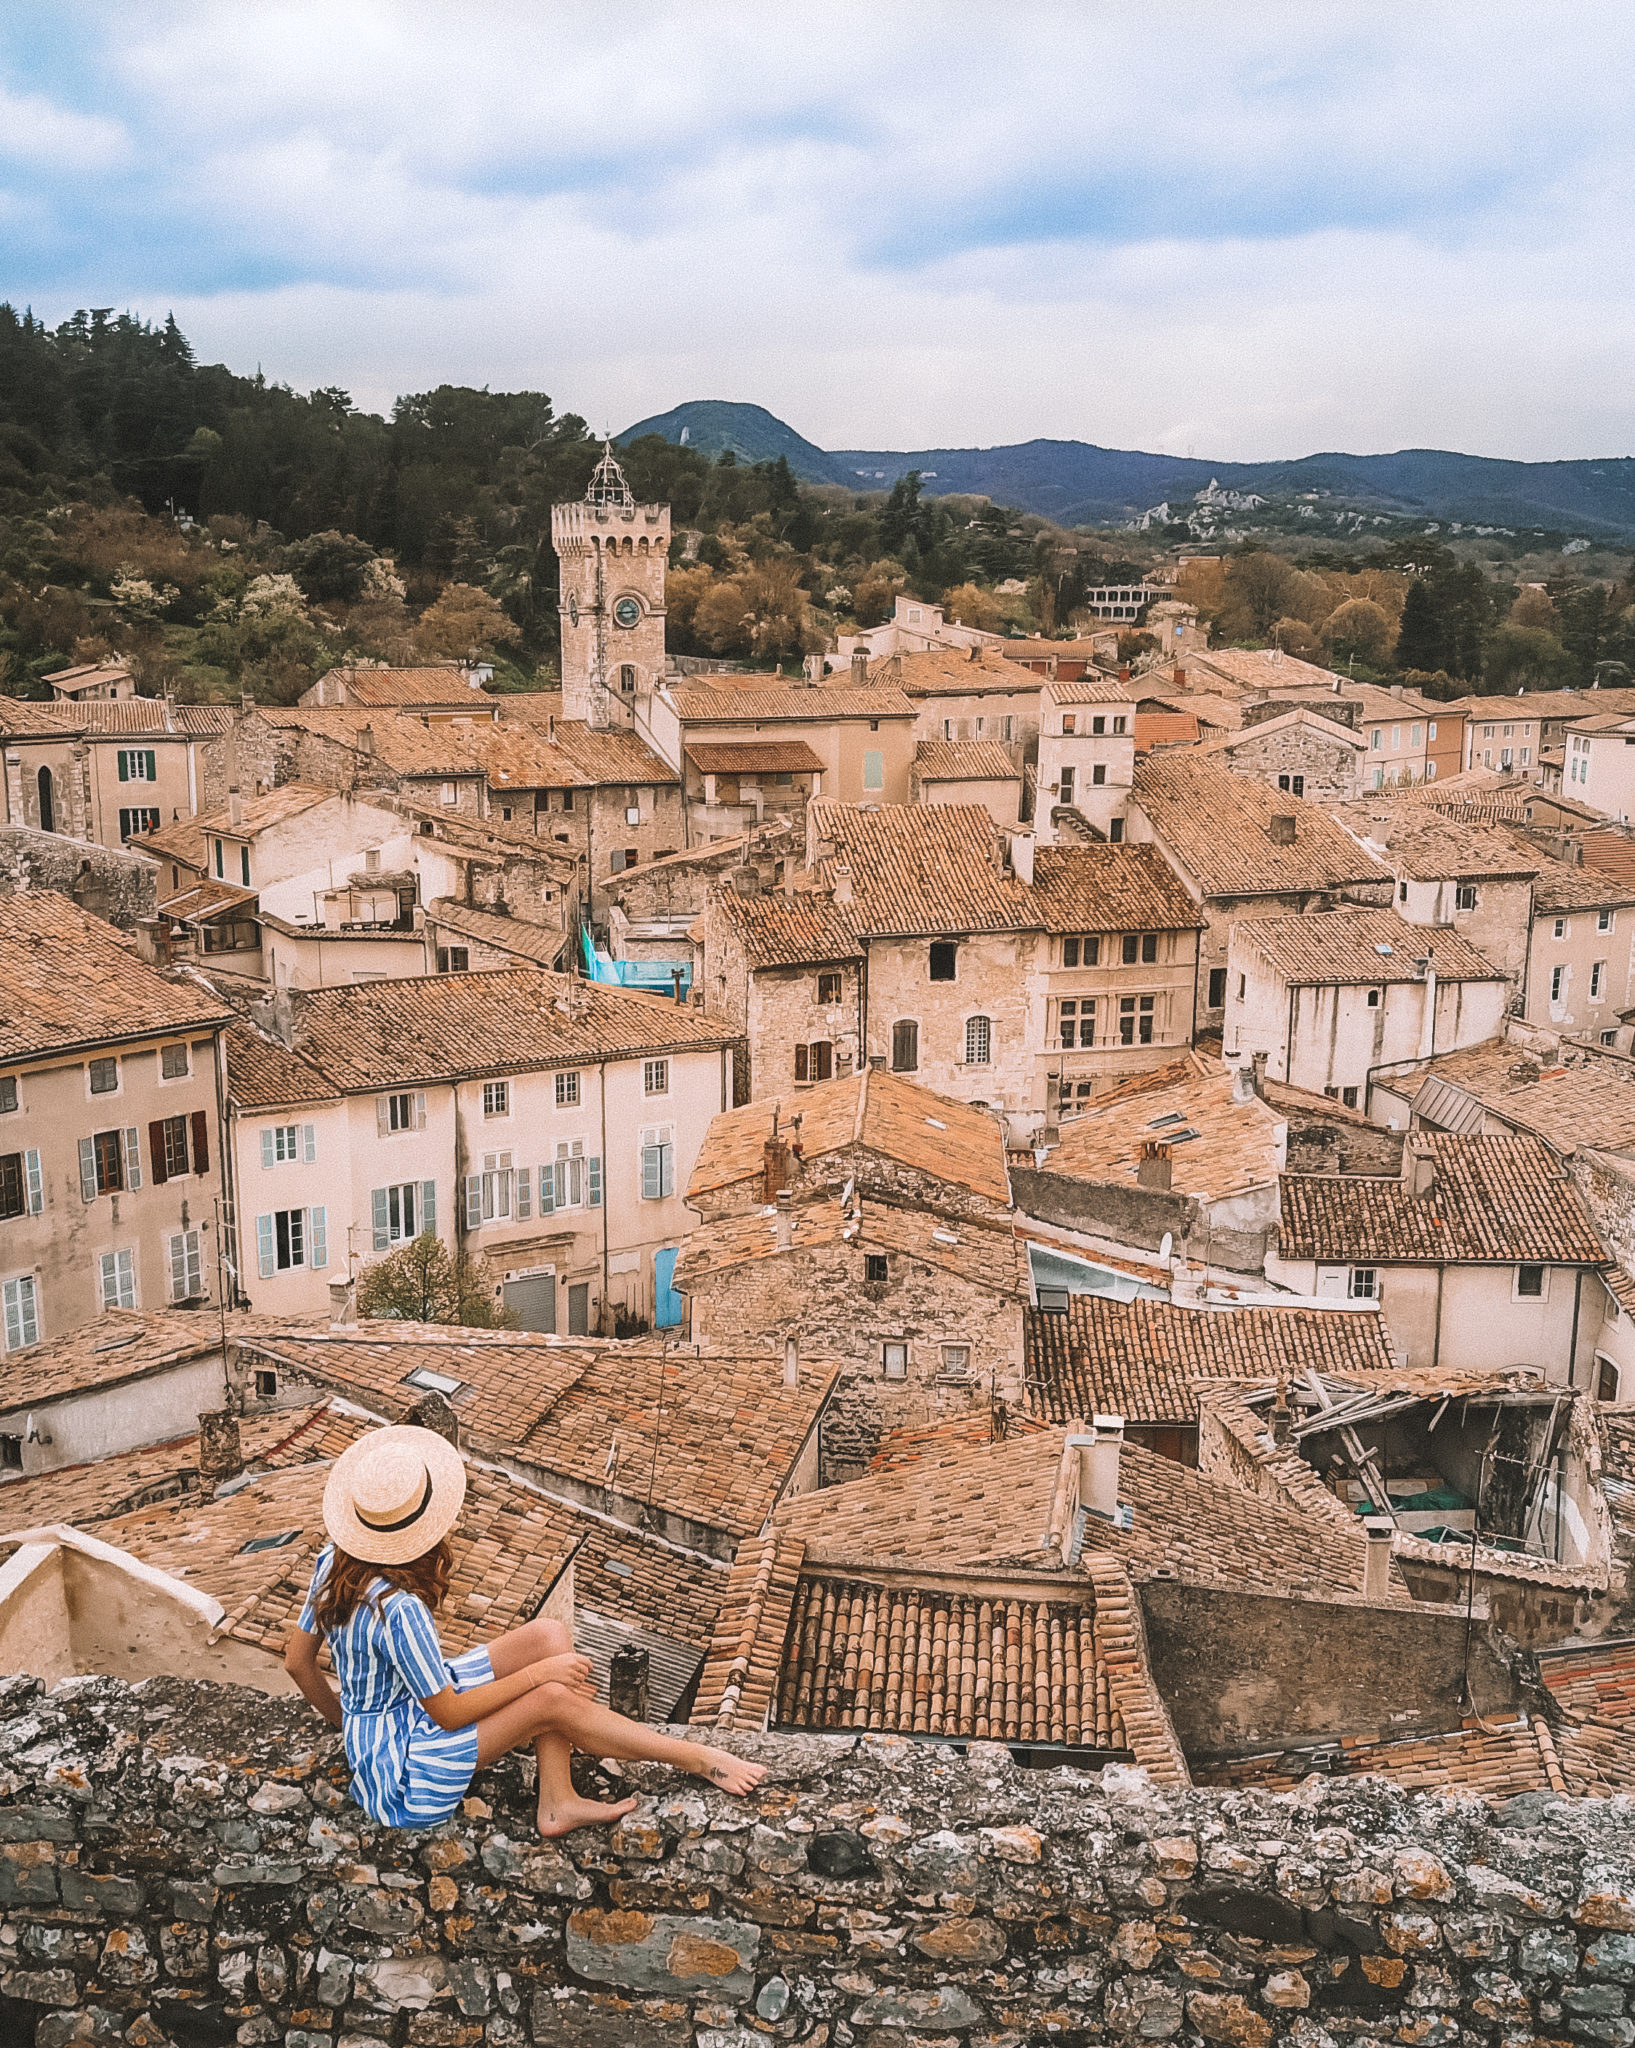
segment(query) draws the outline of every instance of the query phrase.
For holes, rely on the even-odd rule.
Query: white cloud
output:
[[[127,138],[119,122],[64,107],[42,93],[12,93],[0,82],[0,156],[21,162],[57,159],[76,171],[103,169],[122,161],[127,155]]]

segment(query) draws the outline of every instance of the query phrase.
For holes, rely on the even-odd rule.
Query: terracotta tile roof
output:
[[[762,1098],[714,1117],[700,1149],[688,1187],[688,1198],[761,1174],[766,1143],[776,1124],[787,1142],[793,1136],[796,1117],[802,1158],[809,1163],[854,1144],[1007,1205],[1011,1195],[1001,1128],[991,1115],[941,1096],[900,1076],[865,1068],[864,1072],[775,1098]]]
[[[939,1456],[950,1450],[979,1447],[997,1440],[993,1411],[976,1407],[928,1425],[895,1429],[883,1436],[867,1470],[871,1473],[910,1471],[928,1458]],[[1022,1430],[1040,1427],[1031,1417],[1018,1411],[1007,1418],[1006,1427]]]
[[[769,678],[752,678],[750,687],[737,687],[738,679],[724,679],[728,686],[711,687],[706,678],[691,678],[684,684],[668,683],[667,691],[680,719],[689,725],[802,722],[825,723],[871,719],[912,719],[918,715],[916,708],[900,690],[872,685],[861,689],[776,682]]]
[[[1209,1200],[1274,1182],[1284,1164],[1286,1120],[1260,1098],[1235,1099],[1233,1074],[1219,1068],[1201,1075],[1187,1062],[1178,1062],[1135,1079],[1144,1085],[1096,1099],[1062,1125],[1060,1140],[1045,1160],[1045,1171],[1084,1181],[1133,1185],[1143,1145],[1155,1142],[1169,1145],[1172,1193]]]
[[[549,727],[550,720],[562,721],[564,698],[559,685],[522,691],[495,692],[494,697],[502,721]]]
[[[236,707],[220,704],[167,704],[167,700],[136,697],[113,700],[88,700],[76,703],[46,703],[0,698],[0,735],[15,738],[63,738],[82,735],[91,739],[136,737],[167,738],[206,738],[225,732],[232,724]]]
[[[1204,921],[1190,894],[1155,845],[1128,843],[1041,847],[1035,852],[1032,897],[1049,932],[1120,932],[1201,928]]]
[[[343,684],[357,703],[366,706],[428,706],[469,708],[488,716],[496,700],[471,684],[464,673],[452,667],[372,668],[341,667],[326,672],[315,687],[319,690],[330,684]]]
[[[306,992],[297,1003],[294,1028],[296,1049],[344,1091],[402,1087],[461,1076],[711,1048],[730,1040],[732,1030],[686,1004],[530,967],[468,975],[424,976]]]
[[[255,890],[231,886],[212,877],[206,876],[180,892],[161,901],[156,905],[158,914],[175,922],[208,922],[240,910],[253,909],[258,897]]]
[[[1305,915],[1242,919],[1233,925],[1233,941],[1255,949],[1284,982],[1299,986],[1405,984],[1424,979],[1415,962],[1429,954],[1439,983],[1503,981],[1503,973],[1456,930],[1409,923],[1393,908],[1343,907]]]
[[[932,739],[917,743],[914,770],[921,782],[958,781],[1020,781],[1022,771],[999,744],[994,742],[954,742]]]
[[[1126,1731],[1099,1640],[1093,1587],[1016,1585],[1001,1593],[929,1588],[807,1573],[797,1584],[774,1716],[776,1726],[812,1730],[856,1729],[1119,1749],[1127,1747]]]
[[[692,743],[685,748],[686,755],[702,773],[803,773],[823,770],[824,762],[805,742],[774,739],[766,742]]]
[[[827,963],[860,958],[865,947],[854,904],[837,905],[826,890],[807,890],[788,896],[781,894],[743,896],[724,888],[712,897],[709,915],[721,917],[731,928],[751,971],[761,968]]]
[[[620,728],[596,729],[583,720],[557,719],[553,740],[558,752],[566,756],[592,785],[623,784],[641,785],[674,784],[677,776],[635,733]]]
[[[851,1244],[859,1255],[867,1251],[903,1254],[924,1266],[1022,1301],[1031,1293],[1026,1252],[1009,1225],[995,1226],[966,1219],[948,1221],[929,1209],[908,1208],[857,1196],[848,1208],[836,1199],[809,1200],[791,1207],[789,1245],[779,1243],[779,1215],[773,1208],[725,1217],[689,1232],[674,1272],[673,1285],[683,1293],[704,1293],[715,1275],[757,1259],[781,1258],[792,1261],[820,1248]]]
[[[207,871],[208,859],[202,822],[196,817],[175,819],[148,833],[131,835],[127,843],[131,849],[159,858],[176,862],[200,875]]]
[[[1635,1640],[1625,1636],[1593,1643],[1559,1645],[1537,1652],[1540,1675],[1553,1698],[1572,1716],[1620,1724],[1635,1721]]]
[[[265,793],[248,795],[242,801],[242,818],[235,823],[227,810],[200,816],[193,822],[199,832],[235,838],[252,838],[264,830],[301,815],[320,804],[333,800],[338,794],[332,787],[291,781]]]
[[[1138,769],[1131,801],[1149,818],[1155,834],[1184,874],[1193,878],[1205,896],[1303,893],[1389,879],[1388,874],[1317,807],[1205,757],[1185,752],[1151,756]],[[1293,816],[1297,822],[1294,843],[1274,844],[1269,831],[1273,816]]]
[[[1040,695],[1059,705],[1100,704],[1135,705],[1137,691],[1130,681],[1087,669],[1077,678],[1060,677],[1044,682]]]
[[[869,681],[872,686],[891,689],[913,698],[990,693],[1034,694],[1040,679],[1006,661],[1000,650],[992,646],[981,646],[973,659],[969,649],[939,648],[890,654],[870,664]]]
[[[1284,1258],[1324,1261],[1553,1263],[1603,1265],[1608,1259],[1583,1200],[1546,1146],[1535,1137],[1415,1135],[1434,1160],[1435,1178],[1430,1192],[1418,1197],[1406,1191],[1400,1178],[1284,1174],[1281,1184],[1280,1250]]]
[[[350,1330],[276,1330],[243,1340],[247,1349],[397,1419],[422,1396],[406,1375],[423,1368],[463,1383],[450,1398],[469,1441],[581,1485],[614,1491],[742,1535],[760,1527],[786,1481],[828,1395],[835,1369],[807,1363],[796,1388],[784,1386],[782,1355],[725,1356],[654,1343],[565,1342],[520,1332],[453,1330],[397,1323],[363,1323]]]
[[[12,1061],[106,1045],[163,1032],[211,1031],[231,1018],[231,1008],[194,981],[147,966],[113,928],[56,892],[40,890],[9,895],[0,929],[0,1060]]]
[[[567,941],[563,932],[530,923],[526,920],[468,906],[440,897],[426,906],[427,923],[437,929],[469,938],[543,967],[553,967],[561,957]]]
[[[317,1068],[246,1019],[235,1017],[226,1034],[226,1061],[229,1098],[242,1113],[335,1100],[339,1092]]]
[[[1195,672],[1203,672],[1227,681],[1246,694],[1276,687],[1297,687],[1309,690],[1334,690],[1336,685],[1347,685],[1348,679],[1338,673],[1277,650],[1219,649],[1191,650],[1181,663],[1189,677]]]
[[[1635,835],[1610,830],[1584,832],[1581,840],[1584,868],[1619,886],[1635,888]]]
[[[521,859],[548,869],[565,884],[577,872],[578,857],[571,847],[536,832],[531,821],[505,821],[495,810],[479,820],[422,800],[411,790],[398,790],[391,798],[392,809],[418,826],[421,836],[432,840],[453,859],[493,869]]]
[[[1542,856],[1536,857],[1537,875],[1533,889],[1534,916],[1622,907],[1635,903],[1635,875],[1591,860],[1586,839],[1585,864],[1572,865]]]
[[[1040,915],[1025,884],[994,864],[1000,837],[986,808],[976,805],[888,806],[866,809],[815,797],[808,806],[808,833],[836,850],[820,863],[825,881],[832,881],[835,866],[843,862],[851,868],[857,927],[874,935],[945,935],[981,931],[1018,931],[1039,928]]]
[[[1459,878],[1525,878],[1540,871],[1544,859],[1504,831],[1460,822],[1425,804],[1396,802],[1377,794],[1333,807],[1331,815],[1362,843],[1369,846],[1400,877],[1424,880]]]
[[[1195,1381],[1201,1378],[1295,1378],[1308,1369],[1341,1374],[1392,1368],[1394,1357],[1386,1325],[1379,1313],[1275,1307],[1194,1308],[1143,1298],[1127,1301],[1094,1295],[1074,1295],[1065,1314],[1029,1309],[1025,1321],[1026,1399],[1034,1415],[1056,1424],[1107,1412],[1141,1424],[1196,1424],[1200,1413]]]
[[[1320,716],[1302,705],[1280,713],[1268,719],[1224,730],[1201,742],[1199,750],[1207,754],[1228,753],[1259,738],[1285,734],[1303,728],[1315,731],[1323,740],[1349,747],[1358,752],[1366,751],[1366,742],[1351,728],[1334,720]]]
[[[268,724],[281,731],[301,731],[348,750],[353,756],[349,772],[356,779],[367,784],[372,767],[400,777],[470,778],[482,775],[482,765],[472,751],[468,735],[478,728],[441,720],[436,722],[360,705],[323,706],[301,704],[293,707],[268,707],[259,714]]]
[[[1161,711],[1138,711],[1134,718],[1134,739],[1137,750],[1142,752],[1169,747],[1188,746],[1199,739],[1199,724],[1195,713],[1165,710]]]
[[[1383,1084],[1410,1097],[1416,1114],[1449,1131],[1479,1130],[1485,1113],[1524,1134],[1537,1135],[1563,1154],[1572,1155],[1582,1144],[1613,1151],[1635,1149],[1635,1081],[1620,1062],[1589,1059],[1572,1066],[1552,1064],[1520,1046],[1498,1038],[1382,1075]]]
[[[1199,1785],[1255,1788],[1272,1792],[1292,1790],[1311,1774],[1341,1778],[1379,1776],[1411,1791],[1473,1794],[1497,1802],[1525,1793],[1565,1789],[1551,1783],[1540,1737],[1549,1738],[1543,1724],[1520,1719],[1491,1725],[1472,1724],[1447,1733],[1402,1738],[1353,1737],[1338,1741],[1258,1754],[1227,1762],[1194,1765],[1194,1777]]]

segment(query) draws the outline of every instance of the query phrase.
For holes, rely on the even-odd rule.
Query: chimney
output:
[[[1266,1051],[1256,1051],[1251,1056],[1252,1085],[1256,1096],[1264,1098],[1266,1074],[1269,1055]]]
[[[868,1067],[874,1071],[884,1071],[886,1064],[885,1056],[881,1054],[870,1054],[868,1058]]]
[[[458,1417],[447,1397],[436,1390],[428,1390],[408,1411],[404,1418],[405,1423],[428,1429],[443,1437],[458,1450],[460,1441]]]
[[[1009,838],[1009,853],[1012,869],[1017,880],[1030,886],[1034,879],[1034,862],[1035,842],[1032,834],[1016,833]]]
[[[243,822],[243,806],[239,787],[235,784],[228,789],[228,812],[230,824],[234,826],[241,826]]]
[[[344,1328],[355,1327],[357,1322],[356,1309],[355,1283],[350,1280],[338,1280],[329,1283],[330,1323],[332,1328]]]
[[[1172,1162],[1170,1147],[1157,1140],[1147,1139],[1142,1141],[1137,1163],[1137,1183],[1139,1187],[1166,1192],[1171,1188]]]
[[[242,1471],[244,1466],[238,1415],[230,1409],[200,1413],[198,1420],[198,1467],[201,1490],[209,1494]]]
[[[763,1194],[766,1204],[775,1203],[784,1190],[790,1177],[791,1161],[789,1151],[775,1130],[766,1140],[763,1147]]]
[[[864,687],[867,682],[868,656],[866,648],[859,647],[854,649],[850,657],[850,682],[853,687]]]
[[[1362,1518],[1366,1541],[1362,1589],[1365,1599],[1380,1601],[1388,1600],[1393,1537],[1396,1525],[1390,1516],[1372,1515]]]
[[[673,987],[673,998],[679,1005],[683,1000],[682,985],[684,970],[680,967],[672,967],[670,971]]]
[[[1121,683],[1128,683],[1131,678],[1131,672],[1130,665],[1126,663],[1118,665],[1117,678]]]
[[[776,1195],[776,1240],[779,1249],[788,1249],[792,1246],[793,1225],[792,1202],[792,1189],[782,1187]]]
[[[1425,1198],[1432,1194],[1436,1182],[1436,1164],[1434,1155],[1429,1148],[1416,1145],[1410,1140],[1404,1149],[1403,1176],[1407,1191],[1417,1198]]]
[[[1276,1399],[1271,1414],[1271,1434],[1275,1444],[1284,1445],[1290,1441],[1293,1424],[1293,1412],[1288,1399],[1288,1390],[1286,1381],[1280,1377],[1277,1383]]]
[[[611,1710],[637,1722],[646,1721],[649,1704],[649,1650],[639,1644],[625,1644],[612,1653],[609,1670],[609,1706]]]
[[[1120,1416],[1099,1414],[1093,1417],[1090,1436],[1078,1439],[1080,1447],[1079,1489],[1081,1506],[1102,1517],[1112,1519],[1117,1513],[1121,1454],[1125,1422]]]
[[[791,1332],[785,1337],[784,1350],[783,1385],[790,1389],[798,1388],[800,1381],[799,1332]]]
[[[370,723],[365,723],[358,735],[358,748],[361,753],[367,756],[374,756],[376,749],[375,736]]]
[[[842,863],[836,863],[833,870],[833,901],[838,905],[850,905],[853,901],[852,871],[849,865]]]
[[[1184,667],[1178,664],[1173,668],[1172,685],[1176,690],[1185,690],[1189,687],[1187,673]]]
[[[241,715],[246,715],[254,711],[256,707],[256,699],[248,692],[241,692],[240,707]]]
[[[1267,829],[1269,839],[1274,845],[1287,846],[1295,844],[1297,836],[1297,817],[1292,814],[1273,814],[1268,821]]]
[[[803,667],[804,680],[808,686],[816,686],[822,683],[825,670],[825,657],[821,652],[805,656]]]
[[[973,642],[968,646],[967,655],[968,660],[972,662],[980,662],[982,658],[981,642]]]
[[[1231,1098],[1234,1103],[1241,1104],[1253,1100],[1255,1096],[1253,1069],[1246,1063],[1240,1063],[1232,1068],[1232,1091]]]

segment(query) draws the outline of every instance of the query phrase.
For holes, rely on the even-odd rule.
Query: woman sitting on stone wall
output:
[[[573,1749],[614,1759],[663,1761],[741,1796],[755,1787],[765,1770],[715,1748],[694,1745],[614,1713],[595,1700],[590,1660],[574,1652],[569,1631],[558,1621],[537,1619],[453,1660],[444,1659],[433,1617],[449,1583],[452,1558],[448,1537],[464,1500],[466,1477],[460,1453],[437,1433],[408,1425],[375,1430],[349,1447],[336,1462],[324,1494],[324,1519],[331,1541],[317,1560],[305,1606],[286,1648],[285,1667],[317,1712],[343,1732],[355,1799],[378,1823],[400,1827],[431,1826],[453,1815],[478,1767],[530,1742],[538,1762],[538,1823],[545,1837],[616,1820],[636,1806],[635,1798],[601,1804],[576,1795],[569,1768]],[[339,1687],[338,1695],[318,1666],[319,1646],[327,1639]]]

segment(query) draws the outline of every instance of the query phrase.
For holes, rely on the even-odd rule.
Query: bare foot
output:
[[[634,1796],[611,1804],[596,1802],[577,1797],[548,1804],[542,1801],[538,1810],[538,1826],[542,1837],[557,1838],[584,1827],[610,1825],[632,1811],[639,1802]]]
[[[698,1764],[692,1767],[695,1773],[730,1794],[743,1797],[756,1787],[766,1775],[766,1767],[743,1760],[721,1749],[705,1747],[701,1750]]]

